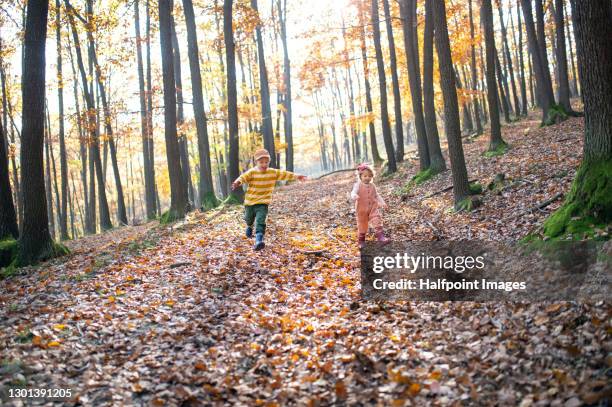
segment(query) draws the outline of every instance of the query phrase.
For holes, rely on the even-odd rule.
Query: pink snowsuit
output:
[[[372,183],[366,184],[358,180],[354,185],[353,189],[351,193],[351,198],[356,201],[355,204],[355,210],[357,219],[358,233],[367,233],[368,229],[368,223],[371,223],[375,229],[382,227],[382,219],[380,215],[379,208],[385,204],[383,199],[377,192],[375,185]]]

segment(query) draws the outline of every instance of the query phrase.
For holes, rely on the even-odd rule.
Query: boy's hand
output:
[[[303,181],[307,180],[307,176],[303,175],[298,175],[296,176],[297,180],[302,181]]]
[[[233,182],[231,186],[231,189],[234,190],[239,186],[241,185],[241,182],[238,180],[237,180]]]
[[[359,199],[359,195],[357,194],[356,194],[351,198],[354,200],[358,200]]]

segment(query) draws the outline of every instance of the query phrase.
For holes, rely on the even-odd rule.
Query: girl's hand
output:
[[[304,182],[303,181],[307,180],[307,176],[303,175],[298,175],[296,176],[297,180]]]
[[[241,182],[237,180],[233,182],[231,186],[231,189],[234,190],[239,186],[241,185]]]

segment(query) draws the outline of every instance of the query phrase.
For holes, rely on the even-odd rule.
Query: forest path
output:
[[[74,252],[5,282],[0,289],[0,347],[3,361],[0,370],[3,387],[20,380],[34,387],[69,387],[84,405],[196,405],[200,404],[285,405],[317,405],[371,403],[418,405],[464,400],[472,404],[512,404],[540,400],[578,405],[579,400],[596,399],[605,383],[607,309],[605,305],[550,304],[397,302],[377,304],[359,298],[359,262],[349,192],[355,176],[350,172],[280,188],[271,207],[265,250],[254,253],[251,239],[245,238],[241,206],[203,214],[197,213],[170,227],[153,227],[152,223],[136,228],[121,228],[104,243],[96,239],[71,243]],[[431,238],[432,225],[448,238],[474,225],[498,198],[486,196],[481,214],[448,214],[449,192],[417,204],[402,204],[394,184],[403,184],[414,167],[408,166],[397,176],[378,184],[390,207],[385,217],[392,238]],[[446,173],[427,186],[414,189],[412,199],[446,185]],[[521,210],[515,199],[506,197],[503,213]],[[511,154],[524,154],[519,139],[528,139],[517,134]],[[538,180],[524,184],[523,189],[537,186]],[[455,223],[447,224],[445,216],[452,216]],[[571,159],[558,160],[572,166]],[[495,160],[513,160],[510,155]],[[505,233],[496,229],[495,237]]]

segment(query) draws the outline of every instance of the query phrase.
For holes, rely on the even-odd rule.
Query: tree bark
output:
[[[162,67],[163,77],[165,137],[167,160],[170,181],[171,197],[171,206],[164,221],[169,221],[184,218],[187,208],[187,188],[185,184],[181,167],[179,146],[177,136],[176,88],[174,72],[172,38],[172,14],[173,0],[159,0],[159,21]]]
[[[183,0],[183,7],[185,15],[187,29],[188,51],[192,84],[192,90],[193,106],[198,140],[199,172],[199,186],[198,190],[200,207],[204,209],[214,208],[218,205],[218,201],[214,193],[210,156],[210,152],[207,119],[204,108],[204,102],[202,90],[202,82],[200,68],[198,44],[197,34],[192,0]]]
[[[277,6],[279,15],[281,40],[283,45],[283,78],[285,86],[284,103],[285,110],[284,113],[284,121],[285,141],[287,145],[286,152],[286,162],[285,164],[287,171],[293,171],[294,169],[293,125],[292,117],[292,99],[290,59],[288,54],[287,33],[286,19],[287,9],[287,0],[283,0],[282,7],[281,6],[281,0],[277,0]]]
[[[387,156],[387,171],[390,173],[396,172],[397,168],[389,120],[387,101],[387,93],[385,69],[383,60],[380,35],[380,26],[377,0],[371,0],[371,19],[373,30],[373,35],[378,73],[380,93],[381,116],[383,139]]]
[[[526,86],[524,58],[523,45],[523,31],[521,17],[520,5],[520,1],[517,0],[517,4],[516,9],[517,9],[518,29],[518,43],[517,45],[519,57],[520,73],[521,102],[521,116],[527,116],[527,107],[528,107]]]
[[[399,0],[404,40],[404,44],[407,63],[409,84],[411,93],[413,113],[417,138],[417,147],[419,154],[419,163],[421,171],[425,170],[430,167],[431,163],[430,154],[428,147],[428,135],[426,131],[426,127],[423,109],[423,100],[421,86],[421,81],[419,64],[418,39],[416,32],[417,21],[416,18],[416,0]]]
[[[514,109],[515,115],[519,116],[518,115],[520,111],[520,107],[515,79],[512,59],[508,43],[507,36],[507,31],[506,26],[503,19],[503,15],[501,3],[501,0],[497,1],[497,7],[502,33],[503,52],[507,66],[507,70],[510,77],[510,81],[514,105]],[[510,95],[508,95],[508,99],[510,99]],[[509,13],[510,17],[511,20],[511,13]]]
[[[470,193],[467,172],[461,139],[459,112],[453,67],[447,26],[445,5],[443,1],[434,1],[433,8],[436,46],[439,64],[440,83],[444,99],[444,109],[445,127],[451,164],[455,209],[460,210],[464,205],[465,199],[469,197]]]
[[[429,155],[429,168],[435,173],[446,170],[446,164],[441,151],[439,136],[436,120],[434,89],[433,65],[433,48],[434,26],[433,8],[430,0],[426,0],[425,5],[426,9],[425,14],[425,21],[423,51],[423,94],[425,121],[427,144],[427,151]]]
[[[32,264],[52,256],[54,251],[53,242],[49,233],[49,219],[47,215],[43,162],[45,85],[45,71],[46,63],[45,56],[48,10],[48,0],[29,0],[25,28],[23,69],[22,76],[22,130],[20,158],[24,216],[20,231],[18,264],[23,265]]]

